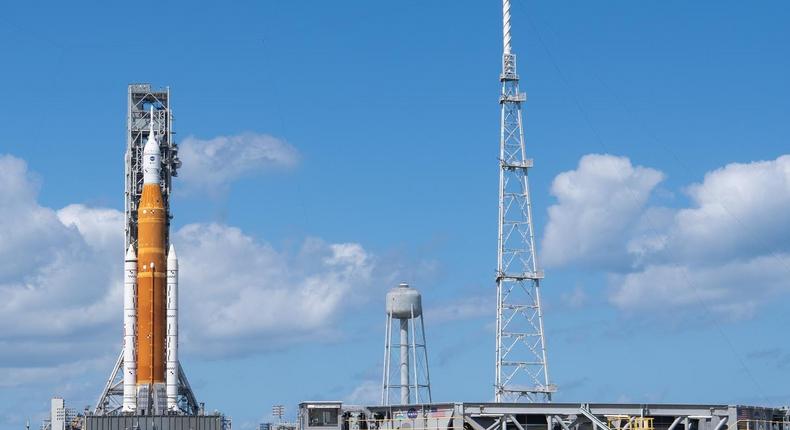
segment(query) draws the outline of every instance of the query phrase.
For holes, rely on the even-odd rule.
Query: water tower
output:
[[[431,394],[427,352],[420,293],[404,282],[387,293],[386,298],[386,325],[382,393],[382,405],[390,405],[390,391],[395,390],[400,392],[400,404],[405,405],[415,403],[432,403]],[[392,345],[393,320],[397,320],[397,324],[399,328],[399,343]],[[397,359],[393,361],[395,350]]]

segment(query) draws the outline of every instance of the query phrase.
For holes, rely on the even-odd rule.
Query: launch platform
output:
[[[790,416],[787,408],[782,408],[712,404],[638,404],[616,403],[442,403],[394,406],[366,406],[346,405],[341,402],[304,402],[299,405],[299,430],[527,430],[790,430]]]
[[[129,429],[142,430],[224,430],[228,428],[226,420],[222,415],[204,415],[200,416],[170,415],[90,415],[85,418],[85,430],[125,430]]]

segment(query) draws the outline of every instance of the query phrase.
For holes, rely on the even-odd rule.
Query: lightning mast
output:
[[[543,278],[543,273],[538,267],[528,181],[528,170],[533,167],[533,160],[526,157],[522,118],[522,105],[526,100],[526,95],[519,91],[519,79],[516,68],[516,56],[511,49],[510,0],[503,0],[503,69],[500,78],[502,85],[500,98],[501,112],[498,237],[497,270],[496,276],[497,294],[495,388],[495,401],[500,402],[549,402],[557,387],[550,385],[540,295],[540,282]]]

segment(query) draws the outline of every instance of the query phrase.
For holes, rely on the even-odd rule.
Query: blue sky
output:
[[[95,401],[121,343],[120,277],[124,134],[127,84],[138,81],[171,86],[177,138],[193,167],[175,183],[173,237],[183,259],[185,310],[182,360],[199,398],[210,408],[225,411],[241,429],[268,418],[271,404],[286,403],[290,414],[302,399],[370,400],[380,379],[384,291],[403,279],[423,291],[435,400],[489,400],[492,396],[499,71],[501,54],[501,9],[498,1],[311,2],[169,3],[137,6],[83,2],[5,5],[0,18],[2,101],[0,220],[0,291],[9,298],[0,311],[0,427],[18,426],[29,416],[38,420],[55,394],[77,408]],[[547,278],[544,289],[550,369],[560,401],[705,402],[787,404],[790,352],[781,340],[790,285],[790,161],[788,155],[790,104],[789,6],[784,2],[687,1],[517,2],[513,6],[514,46],[527,99],[525,115],[528,152],[537,161],[531,177],[535,219]],[[322,299],[305,304],[298,294],[313,291]]]

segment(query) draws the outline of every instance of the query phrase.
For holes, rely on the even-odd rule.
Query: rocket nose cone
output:
[[[175,249],[173,244],[170,244],[169,251],[168,249],[167,261],[169,262],[173,261],[173,262],[177,261],[177,257]]]
[[[126,261],[136,261],[136,254],[134,249],[132,245],[130,245],[127,250],[125,258]]]
[[[143,147],[143,151],[145,155],[159,154],[160,152],[159,146],[156,139],[154,132],[150,133],[146,142]]]
[[[154,114],[154,109],[152,105],[150,110],[149,129],[149,133],[145,144],[144,145],[144,154],[149,155],[160,152],[158,143],[156,138],[156,134],[154,128],[154,121],[155,123]]]

